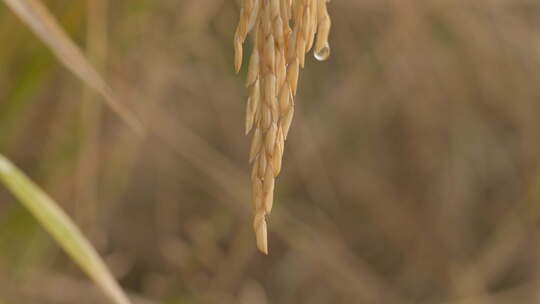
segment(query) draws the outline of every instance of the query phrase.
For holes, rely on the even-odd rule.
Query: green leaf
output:
[[[81,268],[105,293],[115,304],[130,304],[129,300],[117,283],[103,261],[87,239],[83,236],[81,232],[65,212],[42,190],[17,168],[6,158],[0,154],[0,180],[10,191],[30,212],[38,221],[53,237],[66,252]]]

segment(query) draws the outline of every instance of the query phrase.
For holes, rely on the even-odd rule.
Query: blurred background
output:
[[[160,131],[161,136],[136,136],[103,104],[102,99],[74,77],[4,4],[0,5],[0,149],[44,189],[70,214],[102,255],[122,285],[137,303],[236,303],[240,304],[293,303],[480,303],[539,303],[540,299],[540,129],[540,2],[533,0],[347,0],[330,2],[332,57],[319,63],[310,55],[301,77],[294,122],[286,147],[284,167],[276,185],[275,208],[269,220],[270,256],[256,252],[252,229],[248,153],[250,140],[243,134],[246,92],[243,85],[247,71],[234,75],[232,39],[238,18],[238,2],[221,0],[53,1],[44,2],[104,76],[120,101]],[[41,304],[108,303],[105,297],[80,271],[26,210],[2,186],[0,192],[0,303]]]

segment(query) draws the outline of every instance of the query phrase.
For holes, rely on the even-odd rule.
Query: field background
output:
[[[237,1],[204,0],[70,1],[43,1],[104,76],[122,104],[139,114],[145,124],[156,126],[162,136],[137,136],[103,105],[102,99],[74,77],[5,5],[0,3],[0,150],[49,193],[76,222],[104,258],[123,288],[139,303],[217,304],[436,303],[540,303],[540,2],[531,0],[334,0],[328,5],[334,24],[331,35],[332,57],[319,63],[310,55],[301,77],[295,119],[286,147],[284,166],[276,185],[275,210],[269,220],[270,254],[267,258],[256,251],[251,224],[247,154],[250,140],[243,135],[246,91],[244,87],[245,67],[238,76],[233,73],[233,36],[238,17]],[[108,304],[104,296],[80,271],[23,207],[1,186],[0,191],[0,304]]]

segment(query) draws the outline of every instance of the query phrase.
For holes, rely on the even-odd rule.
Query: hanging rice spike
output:
[[[297,90],[299,73],[305,62],[305,54],[312,49],[317,60],[326,60],[330,54],[328,39],[331,23],[327,8],[327,0],[243,0],[240,12],[240,20],[234,36],[235,60],[235,70],[239,72],[243,59],[243,45],[248,34],[252,34],[254,47],[249,62],[247,84],[250,92],[246,114],[246,134],[254,129],[249,159],[253,166],[251,176],[254,208],[255,212],[253,225],[259,250],[268,254],[267,227],[266,218],[272,210],[275,180],[280,171],[284,146],[294,113],[294,98]]]

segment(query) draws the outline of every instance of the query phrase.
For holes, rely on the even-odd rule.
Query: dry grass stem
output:
[[[305,62],[305,54],[314,48],[315,59],[326,60],[330,54],[328,39],[331,22],[326,6],[329,0],[243,0],[240,12],[240,19],[234,38],[236,72],[240,70],[243,58],[243,45],[249,32],[252,33],[254,47],[249,62],[247,80],[246,84],[249,89],[246,116],[246,134],[253,132],[249,159],[252,166],[251,179],[255,212],[253,224],[259,249],[267,255],[268,251],[266,217],[272,209],[275,180],[280,171],[284,146],[294,114],[294,96],[296,95],[299,73]]]

